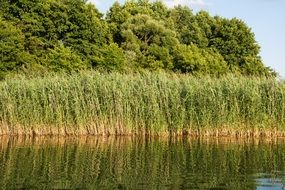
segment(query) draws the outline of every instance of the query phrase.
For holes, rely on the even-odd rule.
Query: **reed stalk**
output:
[[[0,135],[6,135],[92,135],[187,135],[198,136],[285,136],[285,84],[273,79],[226,76],[221,78],[201,77],[194,77],[190,75],[148,72],[139,74],[125,74],[115,73],[103,74],[95,71],[69,75],[60,75],[31,78],[8,79],[0,84]]]

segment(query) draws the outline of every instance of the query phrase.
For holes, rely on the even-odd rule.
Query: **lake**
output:
[[[285,140],[280,139],[270,140],[260,140],[246,139],[241,140],[225,139],[155,138],[134,138],[129,137],[107,138],[100,137],[72,138],[16,138],[0,137],[0,187],[6,189],[15,189],[19,188],[32,189],[150,189],[253,189],[263,190],[285,188]]]

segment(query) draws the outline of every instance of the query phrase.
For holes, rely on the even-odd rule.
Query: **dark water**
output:
[[[131,138],[107,138],[61,139],[55,138],[21,139],[0,137],[0,189],[9,189],[21,188],[30,189],[155,189],[256,189],[260,190],[275,189],[285,189],[285,142],[246,141],[210,140],[169,139],[151,140]]]

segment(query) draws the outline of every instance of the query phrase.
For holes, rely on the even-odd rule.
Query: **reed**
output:
[[[202,77],[194,77],[189,75],[162,73],[153,73],[149,72],[137,74],[126,74],[114,73],[104,74],[97,72],[85,72],[71,75],[56,75],[43,77],[10,79],[0,83],[0,135],[6,135],[123,135],[182,135],[205,136],[285,136],[285,84],[274,79],[268,79],[228,76],[220,78]]]

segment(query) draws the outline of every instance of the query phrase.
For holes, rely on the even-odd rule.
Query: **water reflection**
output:
[[[237,141],[228,140],[174,139],[155,139],[125,138],[21,138],[10,138],[0,137],[0,187],[13,189],[17,188],[58,189],[72,189],[76,188],[85,189],[256,189],[260,190],[271,189],[284,189],[285,155],[285,144],[283,140],[266,142],[262,140],[258,141],[247,140]]]
[[[273,172],[270,174],[268,173],[264,173],[256,174],[255,179],[256,177],[257,188],[255,189],[260,190],[284,190],[285,188],[284,178],[285,180],[284,172],[280,171],[275,171],[277,172]]]

